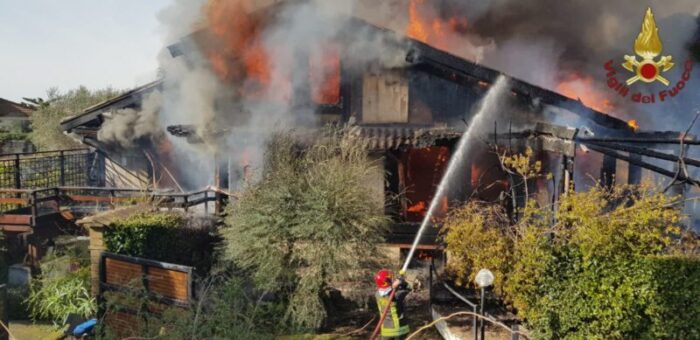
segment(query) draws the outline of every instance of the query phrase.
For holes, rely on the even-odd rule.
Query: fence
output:
[[[173,264],[105,252],[101,255],[100,266],[100,295],[107,291],[120,291],[137,290],[162,303],[181,306],[188,306],[194,295],[193,267]]]
[[[0,188],[28,189],[64,186],[104,186],[105,178],[105,159],[103,155],[97,152],[86,149],[75,149],[71,150],[65,150],[29,153],[5,154],[0,156]]]
[[[99,312],[105,326],[120,337],[127,337],[138,328],[140,314],[158,314],[169,305],[188,307],[194,298],[194,288],[193,268],[191,267],[104,252],[100,258],[99,289],[98,301],[100,308]],[[150,303],[144,302],[145,300],[134,301],[124,297],[130,294],[147,297]],[[110,305],[106,304],[106,294],[110,292],[119,295],[123,298],[115,298]],[[114,305],[115,301],[119,301],[119,305]]]

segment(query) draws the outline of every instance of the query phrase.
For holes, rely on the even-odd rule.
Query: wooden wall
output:
[[[408,123],[408,95],[409,91],[408,80],[401,71],[386,71],[379,74],[366,73],[363,78],[362,99],[362,123],[369,124]]]

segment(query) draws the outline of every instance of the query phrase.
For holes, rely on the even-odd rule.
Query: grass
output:
[[[29,321],[11,321],[9,324],[10,331],[14,337],[14,340],[52,339],[56,339],[60,337],[63,332],[50,323],[33,323]]]

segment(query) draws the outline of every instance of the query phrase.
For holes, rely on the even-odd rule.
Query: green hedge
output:
[[[645,265],[649,270],[648,284],[654,291],[647,306],[646,313],[650,316],[652,321],[649,334],[656,338],[695,339],[700,339],[700,258],[695,257],[665,256],[663,257],[650,257],[645,261]]]
[[[199,274],[206,274],[215,260],[216,245],[219,239],[213,229],[213,223],[174,213],[159,213],[143,213],[113,222],[104,232],[104,240],[106,247],[109,252],[195,267]]]
[[[633,338],[638,339],[700,339],[700,258],[685,256],[648,256],[637,261],[629,260],[590,264],[570,263],[564,268],[554,269],[541,283],[542,295],[534,305],[532,313],[536,318],[529,320],[540,338],[584,338],[591,339],[603,337],[613,339]]]

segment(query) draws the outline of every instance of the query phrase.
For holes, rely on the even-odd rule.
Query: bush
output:
[[[232,204],[228,212],[227,227],[221,231],[227,242],[226,253],[241,268],[251,273],[255,283],[260,288],[277,294],[287,303],[286,320],[299,329],[316,329],[322,325],[327,315],[324,300],[328,298],[332,282],[341,280],[365,284],[370,269],[376,269],[377,245],[382,242],[388,220],[384,213],[383,200],[366,183],[370,175],[381,172],[368,157],[366,151],[357,140],[345,138],[338,131],[327,131],[308,146],[302,147],[289,135],[277,135],[269,144],[265,156],[264,171],[260,181],[246,188],[239,200]]]
[[[206,275],[215,260],[215,252],[218,236],[214,233],[213,222],[209,220],[204,220],[175,213],[153,212],[151,213],[142,213],[112,222],[104,233],[104,240],[107,250],[114,253],[195,267],[200,275]]]
[[[140,320],[127,333],[143,338],[157,337],[167,339],[235,339],[245,335],[245,339],[270,339],[283,331],[280,321],[284,314],[284,306],[262,299],[262,292],[254,292],[249,289],[250,285],[237,276],[226,277],[222,276],[202,280],[198,301],[188,308],[168,307],[156,314],[148,312],[149,301],[136,291],[127,296],[123,293],[111,293],[105,295],[106,316],[112,311],[127,307],[136,313],[136,320]],[[120,338],[114,334],[125,330],[113,330],[104,326],[109,323],[103,320],[99,331],[104,339]]]
[[[645,312],[650,316],[652,322],[650,326],[649,333],[655,338],[700,339],[700,258],[684,256],[654,256],[647,258],[644,262],[644,268],[648,269],[649,276],[646,282],[654,293],[651,297]]]
[[[494,285],[498,293],[503,293],[505,273],[509,272],[509,267],[511,263],[510,250],[512,243],[508,216],[502,207],[478,201],[472,201],[451,212],[445,220],[441,231],[443,241],[447,243],[450,260],[446,269],[455,277],[457,285],[466,285],[472,283],[477,272],[483,268],[489,268],[495,275]],[[503,254],[499,258],[490,254]]]
[[[493,266],[503,276],[500,289],[503,298],[517,309],[519,316],[525,319],[538,338],[660,338],[697,337],[700,327],[697,314],[698,288],[698,255],[683,255],[687,249],[695,249],[694,240],[681,230],[681,211],[674,207],[675,200],[648,188],[619,187],[612,189],[594,188],[588,192],[572,193],[562,197],[555,209],[537,207],[531,204],[523,211],[522,218],[516,225],[506,226],[498,215],[473,210],[474,203],[453,214],[446,229],[447,251],[463,254],[467,261],[454,261],[455,273],[466,281],[478,268],[474,262]],[[464,226],[480,232],[481,236],[464,239]],[[501,232],[479,230],[479,223],[491,229],[500,228]],[[496,245],[509,242],[513,244],[507,249]],[[470,212],[483,217],[462,214]]]
[[[28,140],[30,135],[24,132],[0,132],[0,142],[14,141],[17,140]]]
[[[70,314],[77,314],[86,318],[94,315],[96,308],[96,303],[90,292],[90,272],[89,268],[82,268],[75,272],[61,277],[41,278],[33,281],[30,287],[30,292],[27,302],[31,317],[34,319],[49,320],[57,324],[64,324]]]

